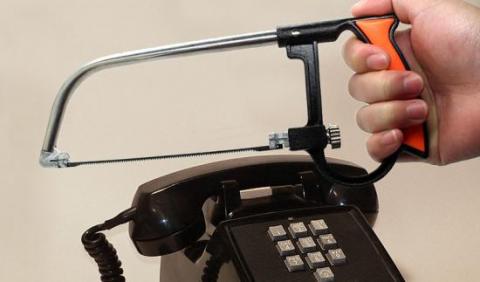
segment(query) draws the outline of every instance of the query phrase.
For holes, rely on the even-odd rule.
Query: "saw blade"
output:
[[[271,147],[269,146],[258,146],[254,147],[250,147],[230,149],[210,151],[197,152],[178,154],[163,155],[140,157],[130,158],[114,159],[96,160],[82,161],[68,162],[66,167],[75,167],[83,165],[108,164],[131,162],[147,161],[152,160],[171,159],[178,158],[195,157],[215,155],[222,154],[232,153],[251,152],[257,152],[264,151],[277,150],[282,149],[282,146]]]

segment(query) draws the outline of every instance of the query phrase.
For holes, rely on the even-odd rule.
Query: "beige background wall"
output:
[[[37,161],[51,104],[62,82],[80,65],[94,58],[115,52],[225,35],[272,29],[277,25],[307,22],[349,16],[349,8],[354,1],[253,1],[193,1],[189,0],[161,1],[25,1],[1,0],[0,5],[0,126],[1,130],[0,187],[0,281],[99,281],[96,267],[80,245],[80,236],[85,229],[110,217],[129,206],[137,186],[150,179],[190,166],[234,156],[150,162],[139,164],[85,167],[61,170],[40,168]],[[71,154],[74,160],[167,153],[263,144],[269,132],[303,124],[305,117],[304,84],[301,63],[287,60],[284,50],[272,47],[246,50],[150,63],[103,72],[86,81],[72,98],[63,126],[58,145]],[[378,186],[381,210],[375,230],[408,281],[477,281],[479,276],[480,246],[480,209],[479,170],[480,158],[442,168],[421,164],[399,164]],[[340,57],[341,44],[349,35],[345,35],[336,43],[320,47],[325,118],[342,126],[344,147],[333,155],[373,168],[374,163],[368,159],[363,144],[366,136],[355,126],[354,113],[360,105],[347,95],[346,82],[350,74]],[[137,254],[129,240],[126,225],[107,234],[118,250],[129,281],[158,281],[160,258],[146,258]]]

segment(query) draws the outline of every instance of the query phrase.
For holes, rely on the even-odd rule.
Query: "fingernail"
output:
[[[381,53],[377,53],[379,54],[374,54],[367,57],[366,62],[367,67],[374,70],[382,70],[387,68],[388,66],[388,59],[386,55]]]
[[[407,116],[408,118],[412,120],[424,120],[426,117],[427,112],[427,108],[425,102],[420,100],[419,100],[411,102],[406,108]]]
[[[404,78],[403,83],[403,87],[405,92],[419,94],[423,87],[423,82],[420,76],[410,73]]]
[[[384,133],[380,140],[382,145],[387,146],[392,145],[398,143],[398,138],[397,133],[395,130],[391,130],[389,131]]]

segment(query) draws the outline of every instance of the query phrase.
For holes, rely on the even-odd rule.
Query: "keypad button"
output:
[[[327,265],[327,262],[322,254],[323,253],[316,251],[318,252],[314,252],[308,253],[305,259],[310,268],[313,269],[325,266]]]
[[[292,256],[287,256],[285,260],[284,261],[287,268],[289,272],[292,272],[302,270],[304,269],[304,263],[300,256],[299,255],[296,255]]]
[[[319,235],[328,233],[328,227],[326,223],[323,219],[318,219],[320,220],[314,220],[310,221],[309,225],[309,228],[313,234],[318,236]]]
[[[298,222],[294,223],[291,223],[288,228],[288,229],[290,233],[293,238],[297,238],[302,237],[307,235],[307,229],[304,224],[303,222]]]
[[[299,238],[297,244],[301,252],[304,253],[310,252],[315,250],[316,249],[316,245],[312,237],[302,237],[304,238]]]
[[[337,243],[336,240],[332,234],[325,234],[319,236],[318,242],[323,250],[326,250],[331,249],[337,247]]]
[[[346,256],[343,251],[342,249],[338,248],[339,249],[335,249],[329,250],[326,256],[330,263],[330,264],[335,266],[337,265],[344,264],[346,261]]]
[[[295,248],[293,244],[290,240],[286,240],[282,241],[278,241],[276,247],[282,257],[283,256],[290,255],[295,253]]]
[[[314,274],[314,275],[318,282],[333,282],[334,280],[334,275],[332,271],[329,267],[323,267],[325,268],[320,268],[315,271]]]
[[[268,234],[272,241],[277,241],[287,239],[287,235],[285,230],[282,225],[278,225],[274,226],[270,226],[268,229]]]

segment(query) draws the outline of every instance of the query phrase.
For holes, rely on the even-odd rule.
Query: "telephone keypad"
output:
[[[334,273],[331,267],[347,263],[347,259],[345,254],[338,244],[333,234],[330,233],[328,226],[324,219],[315,219],[307,223],[301,222],[292,222],[287,226],[288,234],[286,233],[283,225],[270,226],[267,233],[272,240],[276,241],[276,247],[281,257],[285,257],[284,263],[290,273],[303,270],[306,271],[312,270],[316,280],[322,282],[334,281]],[[283,236],[282,229],[285,233],[284,240],[279,241],[274,239]],[[308,266],[309,267],[305,267],[304,260]]]
[[[226,240],[227,253],[237,256],[238,264],[234,267],[239,273],[239,280],[265,282],[289,282],[293,281],[316,282],[337,282],[358,281],[381,282],[401,282],[405,281],[367,222],[364,215],[357,208],[350,206],[329,206],[272,212],[225,221],[217,226],[216,232]],[[272,240],[271,233],[276,230],[284,230],[287,238],[280,240]],[[211,245],[213,252],[217,251],[217,245]],[[218,281],[232,281],[226,279]],[[319,245],[321,241],[324,248]]]

